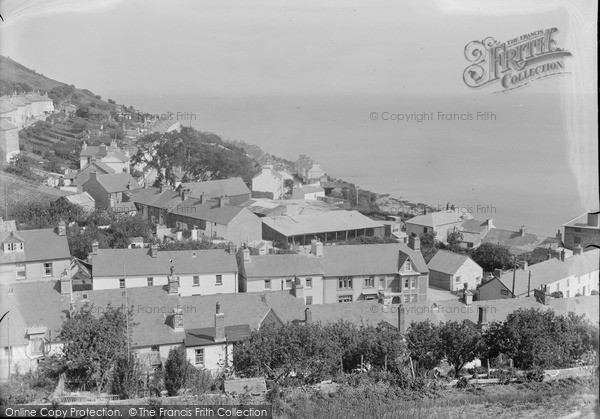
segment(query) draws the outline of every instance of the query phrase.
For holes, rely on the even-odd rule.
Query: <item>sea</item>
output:
[[[117,101],[154,114],[172,114],[181,124],[217,134],[225,140],[241,140],[259,146],[268,153],[293,160],[303,153],[317,161],[329,175],[355,183],[361,188],[414,202],[421,202],[443,210],[448,204],[467,209],[477,219],[492,219],[496,227],[516,230],[522,226],[529,232],[554,236],[562,224],[586,211],[578,191],[576,178],[568,163],[567,146],[568,138],[559,95],[543,94],[525,95],[515,94],[467,96],[444,94],[394,96],[382,95],[305,96],[299,95],[291,97],[273,94],[261,96],[133,95],[114,97]]]

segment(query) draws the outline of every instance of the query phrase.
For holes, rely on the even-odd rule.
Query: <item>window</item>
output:
[[[404,303],[409,303],[410,299],[410,295],[404,295]]]
[[[24,247],[23,243],[5,243],[5,251],[9,252],[16,251],[21,251],[25,248]]]
[[[21,263],[15,265],[16,267],[16,275],[17,279],[25,279],[26,277],[26,271],[25,264]]]
[[[365,278],[364,281],[364,287],[367,288],[374,288],[375,280],[375,279],[372,275],[371,277]]]
[[[570,285],[570,280],[571,279],[567,278],[567,287],[571,286]]]
[[[285,282],[285,288],[287,289],[291,289],[292,287],[292,279],[286,279]]]
[[[264,288],[267,289],[271,289],[271,280],[267,279],[268,280],[264,280]]]
[[[363,299],[366,300],[376,300],[378,298],[377,295],[378,294],[363,294]]]
[[[51,276],[52,274],[52,263],[50,262],[46,262],[43,264],[44,270],[44,276]]]
[[[33,336],[35,337],[30,337],[30,345],[31,353],[34,354],[43,354],[44,352],[44,341],[43,337],[39,336]]]
[[[416,277],[412,277],[411,280],[411,289],[416,289],[417,287],[417,279]]]
[[[313,301],[313,297],[311,296],[307,296],[306,299],[306,305],[312,305]]]
[[[151,347],[151,351],[155,352],[159,352],[159,346],[157,345],[152,345]]]
[[[352,278],[350,277],[340,277],[338,281],[338,289],[352,289]]]
[[[406,262],[405,262],[403,267],[404,271],[411,271],[411,263],[409,259],[407,259]]]
[[[410,287],[410,278],[408,277],[406,277],[404,281],[404,287],[405,289],[409,289]]]
[[[352,302],[352,295],[341,295],[339,296],[338,297],[338,302],[341,303],[348,302]]]
[[[411,302],[417,302],[418,300],[418,295],[416,294],[412,294],[411,297]]]
[[[506,296],[508,296],[509,292],[508,294],[508,290],[502,289],[501,288],[501,292],[500,290],[501,295]]]
[[[218,274],[217,276],[216,274],[216,285],[221,285],[223,284],[222,279],[222,275]]]
[[[82,296],[82,300],[86,301],[87,299],[88,301],[88,295],[87,293],[83,293]]]
[[[455,283],[460,283],[461,281],[461,276],[456,276],[455,281]]]
[[[196,349],[195,352],[195,365],[199,365],[204,366],[204,349]]]
[[[574,228],[574,231],[578,233],[581,232],[581,228]]]
[[[306,278],[306,288],[312,288],[312,278]]]
[[[119,281],[119,288],[125,288],[125,278],[120,278]]]
[[[379,278],[379,288],[381,289],[385,289],[386,287],[385,280],[385,276],[384,278],[383,276]]]
[[[560,285],[558,282],[556,285],[556,291],[559,291],[560,289]]]
[[[199,276],[195,275],[194,277],[193,275],[193,285],[194,287],[198,287],[200,285],[199,280]]]
[[[147,286],[152,286],[154,285],[153,278],[154,277],[148,277],[147,280]]]

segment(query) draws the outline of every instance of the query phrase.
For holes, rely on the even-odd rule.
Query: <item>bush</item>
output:
[[[531,369],[526,371],[524,377],[526,381],[533,382],[542,382],[544,378],[545,373],[543,369],[539,368],[533,368]]]
[[[459,378],[456,385],[456,388],[465,388],[469,386],[469,378],[465,376],[463,376]]]

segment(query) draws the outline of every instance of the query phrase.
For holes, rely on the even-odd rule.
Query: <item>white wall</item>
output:
[[[286,288],[286,279],[291,279],[293,284],[293,277],[272,277],[270,278],[252,278],[245,283],[247,287],[246,292],[262,292],[260,293],[271,291],[291,290],[293,288]],[[303,291],[305,302],[307,296],[311,296],[313,300],[312,304],[323,304],[323,279],[322,275],[316,275],[312,276],[308,275],[298,276],[303,286]],[[265,279],[271,279],[271,288],[266,290],[265,286]],[[312,287],[308,288],[306,285],[307,278],[312,278]]]
[[[189,361],[198,369],[207,369],[215,376],[219,371],[225,367],[225,359],[227,354],[229,365],[231,366],[233,362],[233,344],[230,343],[226,345],[224,342],[220,344],[211,345],[200,347],[186,347],[186,354]],[[204,366],[196,365],[195,362],[195,349],[204,349]],[[227,351],[225,350],[227,345]]]

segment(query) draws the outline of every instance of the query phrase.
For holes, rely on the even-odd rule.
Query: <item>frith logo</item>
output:
[[[498,81],[502,87],[502,91],[513,90],[524,86],[540,78],[562,74],[566,73],[564,58],[573,55],[568,51],[558,48],[554,35],[558,32],[558,28],[550,28],[522,35],[503,43],[498,42],[493,37],[488,37],[481,41],[473,41],[466,45],[464,52],[465,57],[471,64],[464,70],[463,77],[465,83],[472,88],[479,88]]]

